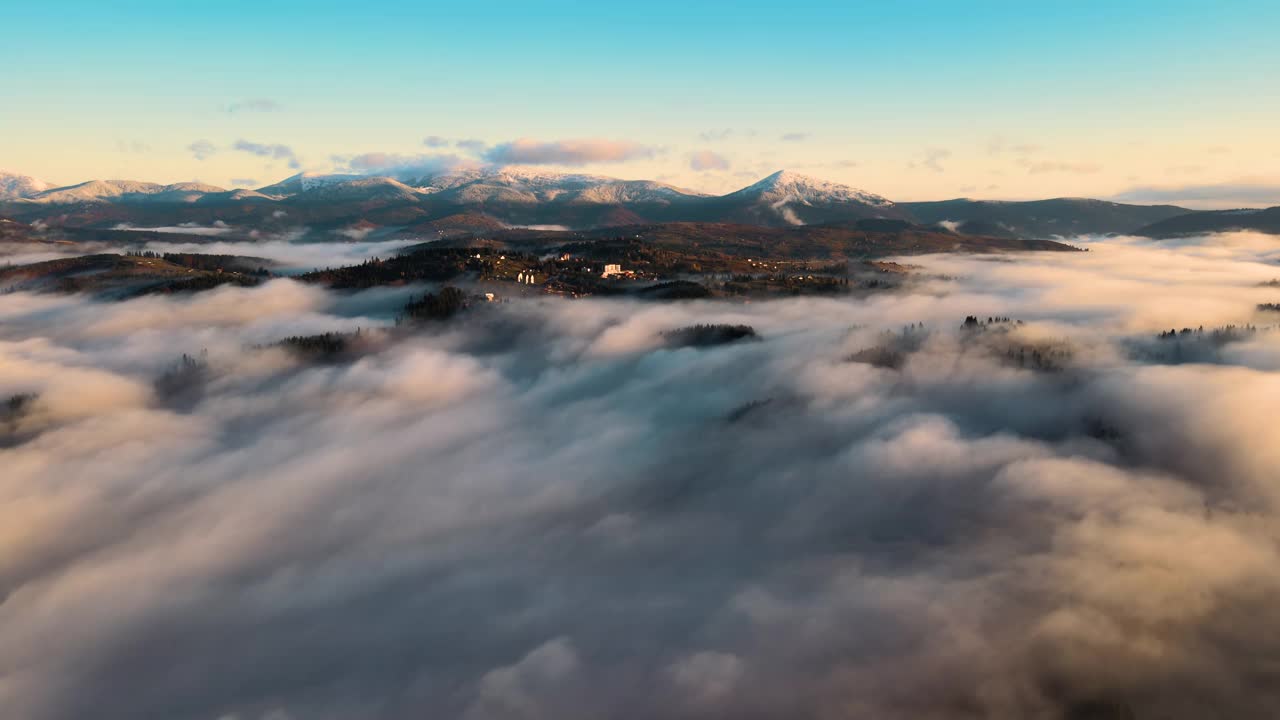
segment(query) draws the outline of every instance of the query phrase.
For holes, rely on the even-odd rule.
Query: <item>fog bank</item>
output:
[[[1279,650],[1280,432],[1269,418],[1280,402],[1280,336],[1257,304],[1280,301],[1274,239],[1240,234],[1168,246],[1120,238],[1086,243],[1091,252],[909,258],[928,278],[905,291],[850,298],[648,304],[611,300],[524,300],[478,307],[449,324],[397,329],[392,321],[408,290],[341,295],[281,278],[258,286],[105,304],[77,296],[0,295],[0,398],[31,396],[0,421],[0,707],[19,718],[325,718],[1136,718],[1268,717],[1280,710],[1273,660]],[[270,344],[287,336],[359,330],[369,345],[349,362],[310,362]],[[706,348],[670,348],[661,333],[697,323],[750,324],[761,339]],[[1257,330],[1212,334],[1227,324]],[[1160,331],[1194,329],[1162,341]]]

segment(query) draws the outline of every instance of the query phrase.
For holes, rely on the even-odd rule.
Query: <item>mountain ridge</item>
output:
[[[963,234],[1046,239],[1088,234],[1127,234],[1193,211],[1172,205],[1132,205],[1085,198],[1009,201],[961,199],[897,202],[863,189],[782,169],[729,193],[710,195],[651,180],[627,180],[592,174],[556,172],[535,167],[513,165],[497,167],[472,167],[416,174],[335,174],[302,172],[256,189],[228,189],[196,182],[163,184],[126,180],[97,180],[34,191],[35,184],[23,181],[25,196],[0,198],[0,212],[31,222],[39,220],[67,226],[110,227],[122,223],[153,227],[221,222],[275,226],[290,224],[324,228],[362,224],[391,228],[419,227],[452,234],[469,227],[478,233],[501,224],[509,227],[548,226],[581,229],[668,222],[732,223],[775,227],[873,221],[904,222]]]

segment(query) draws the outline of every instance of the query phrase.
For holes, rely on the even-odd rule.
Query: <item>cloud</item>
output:
[[[674,662],[666,669],[667,675],[680,694],[685,695],[694,705],[713,706],[732,692],[743,673],[743,662],[733,654],[710,651],[702,651],[685,656]]]
[[[204,160],[218,152],[218,148],[214,144],[207,140],[195,140],[186,147],[190,151],[197,160]]]
[[[230,183],[234,186],[241,187],[255,187],[259,185],[259,182],[253,178],[232,178]]]
[[[806,140],[810,138],[812,134],[805,132],[789,132],[780,136],[780,140],[784,142],[798,142]]]
[[[246,233],[253,239],[252,254],[270,261],[274,271],[292,275],[326,267],[336,267],[360,263],[374,257],[387,257],[420,242],[416,239],[360,240],[360,234],[348,235],[354,242],[303,242],[307,235],[307,228],[297,227],[275,233],[258,231]],[[244,255],[249,248],[244,242],[216,240],[201,240],[187,243],[163,242],[147,242],[141,249],[159,253],[193,253],[235,255]],[[283,211],[274,211],[275,220],[288,216]]]
[[[293,149],[289,146],[281,144],[262,144],[241,139],[234,142],[233,149],[239,151],[277,160],[286,160],[290,168],[297,169],[301,167],[301,163]]]
[[[1027,170],[1029,174],[1065,173],[1072,174],[1093,174],[1101,171],[1102,167],[1096,163],[1082,162],[1038,161],[1022,161],[1021,163]]]
[[[988,154],[997,156],[1007,153],[1019,156],[1025,156],[1033,154],[1042,150],[1041,146],[1028,143],[1012,143],[1003,137],[999,136],[995,136],[988,140],[986,147]]]
[[[897,290],[747,303],[713,300],[668,304],[543,297],[487,305],[448,326],[396,327],[395,313],[421,286],[338,293],[280,278],[257,287],[106,302],[75,295],[0,293],[0,399],[33,392],[21,412],[0,409],[0,597],[0,703],[12,717],[319,718],[537,718],[1044,717],[1264,717],[1280,700],[1271,676],[1277,623],[1280,430],[1269,418],[1280,400],[1280,331],[1156,340],[1159,329],[1253,323],[1277,273],[1275,237],[1243,234],[1170,243],[1080,239],[1091,252],[912,257],[920,273]],[[318,364],[268,346],[285,336],[361,330],[357,357]],[[668,348],[661,332],[699,322],[752,324],[761,341],[706,349]],[[315,253],[310,262],[338,262],[348,243],[217,243],[210,253]],[[176,372],[182,352],[198,359],[180,392],[156,379]],[[966,313],[1025,320],[962,330]],[[889,361],[850,361],[877,347]],[[367,242],[352,263],[383,252]]]
[[[482,154],[485,159],[496,164],[554,164],[574,166],[597,163],[618,163],[654,157],[659,152],[657,148],[629,141],[598,139],[577,139],[545,142],[528,139],[520,139],[492,146]]]
[[[699,139],[704,142],[720,142],[728,139],[734,135],[733,129],[725,128],[723,129],[716,129],[704,131],[699,134]]]
[[[336,156],[334,160],[342,171],[364,174],[388,175],[406,179],[415,179],[453,169],[475,165],[474,161],[452,154],[407,154],[376,152],[372,152],[351,156]]]
[[[425,137],[422,143],[428,147],[437,149],[451,146],[470,154],[482,154],[489,146],[484,141],[477,139],[451,139],[436,135]]]
[[[148,144],[139,140],[132,140],[128,141],[122,140],[118,140],[116,146],[119,152],[135,154],[144,154],[150,152],[153,148]]]
[[[581,663],[568,638],[561,637],[547,642],[532,650],[516,663],[490,671],[481,678],[477,697],[466,717],[481,720],[493,718],[547,718],[564,717],[564,713],[578,714],[582,712],[567,695],[578,674]],[[553,706],[563,706],[560,710],[553,712]]]
[[[249,112],[275,112],[282,109],[280,104],[273,100],[266,98],[250,98],[230,104],[226,107],[226,112],[230,113]]]
[[[1263,182],[1240,181],[1232,183],[1198,184],[1175,186],[1137,186],[1118,193],[1112,199],[1121,202],[1175,204],[1198,209],[1226,209],[1244,207],[1273,206],[1280,205],[1280,184]]]
[[[701,150],[690,153],[689,157],[690,167],[696,171],[723,171],[730,169],[730,164],[727,158],[720,154],[707,150]]]
[[[836,161],[796,164],[792,167],[803,168],[834,169],[846,169],[860,167],[860,162],[853,160],[838,160]]]
[[[924,153],[924,158],[917,163],[913,162],[908,165],[913,168],[922,167],[938,172],[944,172],[942,161],[951,156],[951,151],[943,148],[927,148]]]
[[[194,235],[215,236],[224,235],[235,231],[220,219],[207,226],[192,222],[182,223],[177,225],[152,227],[140,227],[127,223],[118,223],[112,229],[126,231],[138,231]]]
[[[481,140],[477,139],[461,139],[454,142],[455,147],[471,153],[478,154],[482,153],[487,149],[488,144]]]

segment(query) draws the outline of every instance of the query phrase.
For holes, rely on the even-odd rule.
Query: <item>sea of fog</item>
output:
[[[1280,424],[1280,334],[1257,304],[1280,301],[1280,239],[1233,234],[1168,244],[1120,238],[1085,242],[1088,253],[908,257],[926,279],[907,290],[854,298],[659,303],[550,299],[502,303],[394,341],[350,363],[307,363],[269,344],[288,335],[354,330],[387,337],[410,289],[342,295],[280,278],[259,286],[104,303],[77,296],[0,294],[0,397],[36,396],[0,433],[0,716],[33,720],[94,717],[223,720],[710,718],[1264,718],[1280,712]],[[281,245],[188,248],[272,257],[294,267],[356,262],[386,247]],[[761,339],[708,348],[670,348],[660,333],[695,323],[751,324]],[[155,382],[186,354],[208,365],[181,403],[164,396]],[[849,358],[876,346],[899,350],[898,362],[862,363]],[[998,319],[989,330],[960,329],[967,315]],[[1052,362],[1029,367],[1024,354],[1043,350]],[[1161,330],[1206,329],[1161,341]],[[1212,336],[1230,324],[1258,331]]]

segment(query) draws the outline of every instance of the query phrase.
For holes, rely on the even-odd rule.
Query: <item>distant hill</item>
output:
[[[0,217],[0,244],[55,244],[64,245],[73,244],[109,246],[115,248],[140,247],[150,242],[189,243],[213,241],[217,237],[184,234],[179,232],[168,232],[148,230],[129,230],[109,228],[53,227],[40,227],[6,217]]]
[[[1135,234],[1157,238],[1166,238],[1222,232],[1241,231],[1251,231],[1272,234],[1280,234],[1280,206],[1259,210],[1251,209],[1191,212],[1153,223],[1138,230]]]
[[[407,236],[422,236],[447,238],[506,231],[507,225],[490,216],[480,213],[468,213],[464,212],[419,222],[404,228],[400,233]]]
[[[0,217],[0,243],[24,243],[41,242],[34,229],[28,224],[10,218]]]
[[[873,229],[859,229],[862,222],[849,225],[825,225],[776,227],[721,223],[666,223],[607,228],[581,232],[510,230],[488,236],[487,241],[513,247],[548,248],[567,243],[621,238],[642,241],[653,246],[688,251],[709,252],[731,256],[796,260],[863,259],[899,255],[953,252],[983,253],[1032,250],[1075,251],[1075,247],[1054,241],[968,236],[947,232],[937,232],[914,225],[891,228],[869,224]]]
[[[1167,205],[1148,206],[1124,204],[1084,198],[1057,198],[1037,201],[991,201],[964,199],[926,202],[907,202],[898,204],[920,223],[945,227],[967,234],[1048,239],[1087,234],[1129,234],[1153,223],[1190,212],[1184,208]]]
[[[157,293],[196,292],[228,284],[251,287],[261,282],[266,271],[256,269],[269,262],[259,258],[218,255],[183,254],[159,256],[153,255],[96,254],[50,260],[31,264],[0,268],[0,290],[74,293],[83,292],[116,299]]]

